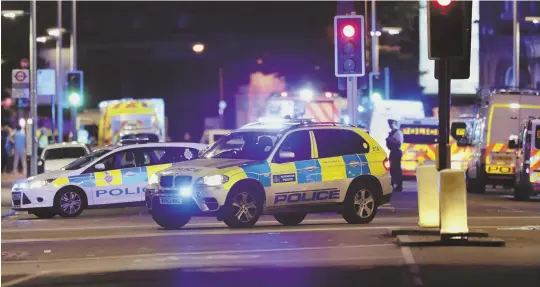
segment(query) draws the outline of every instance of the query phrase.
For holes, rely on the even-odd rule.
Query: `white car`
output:
[[[205,149],[206,145],[195,143],[145,143],[103,148],[92,152],[76,160],[59,170],[38,175],[16,183],[12,190],[12,209],[20,211],[26,211],[40,218],[51,218],[57,214],[63,217],[76,217],[87,207],[105,207],[139,205],[144,202],[144,194],[142,190],[147,184],[148,178],[157,172],[169,167],[175,163],[197,158],[201,150]]]
[[[86,145],[79,143],[75,142],[69,143],[63,142],[65,143],[53,144],[46,146],[42,152],[38,165],[43,166],[44,172],[48,172],[61,169],[68,164],[81,157],[86,155],[90,152]]]

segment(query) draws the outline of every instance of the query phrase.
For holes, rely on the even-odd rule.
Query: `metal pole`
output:
[[[36,139],[37,131],[38,120],[37,109],[37,85],[36,87],[37,79],[37,53],[36,49],[37,45],[36,40],[36,1],[34,0],[30,2],[30,30],[29,34],[30,40],[30,117],[32,120],[31,140],[32,150],[30,165],[30,170],[31,176],[37,175],[37,155],[38,151],[37,146],[37,137]]]
[[[390,71],[389,67],[385,67],[384,70],[385,88],[385,99],[390,99]]]
[[[450,75],[450,64],[449,60],[444,59],[439,61],[439,75],[438,84],[439,92],[438,90],[439,102],[439,144],[438,148],[439,162],[438,170],[441,170],[450,168],[449,156],[450,150],[449,151],[450,121],[450,108],[451,104],[450,87],[451,82]]]
[[[219,95],[220,103],[224,100],[223,75],[223,69],[221,66],[219,69]],[[221,128],[224,128],[224,108],[222,111],[221,107],[219,107],[220,125]]]
[[[520,56],[520,34],[518,16],[518,1],[514,0],[513,3],[513,53],[514,51],[513,60],[513,69],[514,87],[519,89],[520,83],[520,62],[519,64]]]
[[[353,117],[352,118],[352,123],[354,127],[358,127],[358,77],[353,77],[349,78],[351,82],[351,86],[352,106],[352,113]]]
[[[71,16],[72,23],[71,28],[72,26],[70,37],[70,53],[71,71],[77,71],[77,53],[76,49],[77,41],[77,28],[76,1],[74,0],[72,3],[72,18]],[[77,107],[71,107],[71,129],[73,136],[73,140],[77,140]]]
[[[60,32],[56,44],[56,66],[57,85],[56,89],[57,105],[57,110],[58,114],[57,118],[58,122],[58,141],[59,143],[63,142],[63,113],[64,91],[64,77],[62,73],[62,35],[61,31],[62,27],[62,2],[63,1],[59,0],[57,6],[57,28]]]
[[[375,0],[371,0],[371,25],[372,41],[371,45],[372,51],[372,72],[376,73],[377,74],[379,73],[379,69],[378,48],[378,40],[376,22],[376,4]]]

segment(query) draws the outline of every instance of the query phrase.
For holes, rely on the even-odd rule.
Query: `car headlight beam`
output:
[[[52,179],[42,180],[32,181],[30,182],[29,187],[31,189],[37,189],[42,188],[46,186],[51,183],[51,182],[55,180],[54,178]]]

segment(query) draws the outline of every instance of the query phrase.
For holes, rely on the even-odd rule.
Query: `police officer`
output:
[[[398,192],[402,192],[402,181],[403,183],[402,174],[401,163],[402,155],[401,146],[403,142],[403,136],[402,132],[398,129],[398,121],[390,119],[388,123],[391,130],[386,140],[387,147],[390,151],[390,169],[393,191]]]

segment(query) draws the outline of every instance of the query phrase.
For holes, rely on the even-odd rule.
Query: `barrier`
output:
[[[438,191],[439,183],[439,173],[436,168],[436,166],[431,164],[432,165],[423,165],[417,168],[416,175],[417,179],[418,195],[419,227],[424,228],[438,228],[440,223],[439,210],[439,195]]]
[[[467,218],[467,199],[465,175],[465,171],[459,170],[446,169],[439,172],[440,206],[440,215],[441,219],[440,224],[440,228],[441,238],[450,238],[455,235],[465,234],[469,232]]]

